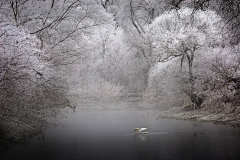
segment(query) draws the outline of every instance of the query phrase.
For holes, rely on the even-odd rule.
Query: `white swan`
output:
[[[135,133],[140,134],[149,134],[149,132],[146,132],[147,128],[142,128],[138,129],[140,128],[135,128],[134,131]]]

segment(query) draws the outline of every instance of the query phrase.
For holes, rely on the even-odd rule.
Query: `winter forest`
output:
[[[240,2],[236,0],[149,0],[0,0],[0,137],[4,136],[16,140],[39,131],[48,123],[54,123],[54,120],[61,117],[62,109],[67,108],[75,109],[83,101],[89,100],[103,103],[119,103],[128,99],[134,98],[145,104],[153,104],[160,108],[183,107],[187,110],[202,110],[233,113],[240,112]],[[20,126],[16,131],[16,126]]]

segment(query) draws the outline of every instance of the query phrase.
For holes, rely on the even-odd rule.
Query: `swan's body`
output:
[[[134,131],[135,133],[140,134],[149,134],[149,132],[146,132],[147,128],[142,128],[138,129],[140,128],[135,128]]]

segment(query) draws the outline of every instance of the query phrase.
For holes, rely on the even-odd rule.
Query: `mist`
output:
[[[130,137],[135,137],[132,132],[135,127],[146,127],[151,130],[161,139],[161,136],[171,135],[168,140],[174,139],[172,133],[178,133],[179,128],[173,131],[169,131],[176,126],[167,126],[160,121],[170,118],[217,122],[239,127],[240,123],[240,88],[239,7],[239,2],[235,0],[229,2],[209,0],[175,0],[171,1],[163,0],[150,1],[146,0],[47,0],[43,1],[27,0],[1,0],[0,5],[0,130],[0,143],[6,151],[15,142],[27,142],[30,136],[42,135],[60,138],[58,140],[46,141],[51,146],[60,139],[75,137],[86,130],[87,136],[82,139],[76,138],[76,144],[90,145],[88,154],[97,148],[92,149],[94,142],[105,143],[103,139],[110,140],[105,146],[114,146],[115,142],[120,144],[126,156],[121,157],[116,148],[110,157],[100,157],[106,159],[114,158],[115,153],[121,159],[127,159],[128,155],[135,154],[133,141],[128,149],[124,149],[124,143],[117,141],[113,135],[117,136],[131,134],[122,139],[126,144]],[[64,135],[48,134],[48,128],[54,127],[64,127],[59,133]],[[149,138],[158,143],[151,144],[160,150],[159,140]],[[162,129],[154,131],[160,124],[165,125],[166,132]],[[79,122],[84,127],[83,131],[77,127]],[[204,158],[214,158],[209,154],[204,154]],[[207,141],[212,138],[207,136],[201,139]],[[190,157],[180,156],[188,159],[196,156],[192,153]],[[212,153],[210,146],[205,153]],[[187,131],[187,135],[198,134]],[[175,122],[184,125],[189,122]],[[173,151],[174,155],[178,155],[177,149]],[[68,130],[63,126],[73,126]],[[149,154],[152,159],[150,151],[154,148],[149,147]],[[211,142],[214,147],[219,143]],[[168,157],[172,152],[166,151]],[[157,158],[168,158],[158,155]],[[165,135],[157,133],[170,133]],[[142,153],[137,148],[136,152]],[[236,151],[235,157],[240,151]],[[148,122],[149,118],[153,120]]]

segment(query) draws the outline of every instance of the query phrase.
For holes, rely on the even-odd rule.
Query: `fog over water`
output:
[[[192,121],[188,121],[169,119],[159,119],[156,115],[159,110],[151,109],[145,109],[137,110],[130,109],[128,110],[109,110],[79,111],[77,109],[75,114],[69,113],[61,122],[62,126],[49,128],[43,131],[44,135],[40,134],[29,139],[29,143],[18,144],[1,156],[0,159],[10,159],[27,160],[33,159],[38,160],[67,159],[71,160],[78,159],[91,160],[100,159],[126,159],[130,160],[149,159],[221,159],[237,159],[240,155],[240,132],[239,128],[234,128],[215,124]],[[133,131],[135,127],[146,127],[150,133],[147,135],[135,135]]]

